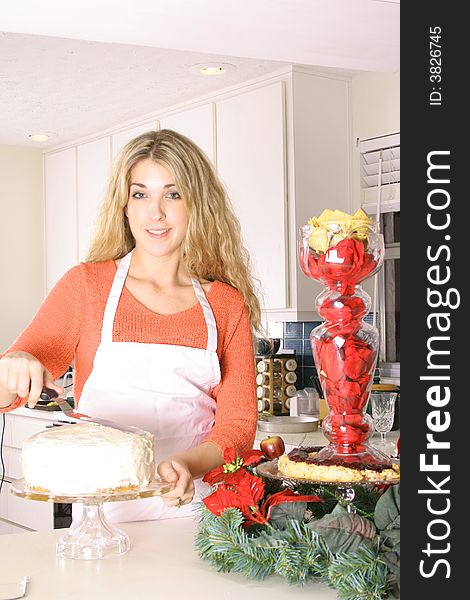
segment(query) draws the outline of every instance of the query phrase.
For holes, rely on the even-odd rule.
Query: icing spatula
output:
[[[56,402],[62,412],[75,421],[80,421],[91,422],[123,431],[140,435],[151,435],[150,433],[135,426],[131,426],[123,425],[114,421],[91,416],[81,413],[75,411],[72,407],[65,399],[60,397],[55,390],[45,387],[43,387],[40,397],[43,400]]]

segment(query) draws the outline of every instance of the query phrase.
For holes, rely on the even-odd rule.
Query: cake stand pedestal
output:
[[[91,559],[110,557],[125,554],[130,548],[130,540],[128,535],[108,522],[103,512],[103,503],[100,499],[83,501],[83,511],[82,516],[77,522],[73,521],[68,531],[56,544],[57,555],[66,558]]]
[[[130,540],[127,534],[115,527],[107,520],[102,507],[105,502],[133,500],[161,495],[172,489],[174,484],[154,480],[146,487],[133,490],[116,491],[100,494],[55,495],[29,488],[24,479],[19,479],[12,482],[11,490],[14,495],[25,499],[63,503],[83,503],[83,512],[80,519],[72,522],[71,526],[56,544],[56,551],[57,555],[64,558],[83,559],[98,559],[124,555],[130,548]]]

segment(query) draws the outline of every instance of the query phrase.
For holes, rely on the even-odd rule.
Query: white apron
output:
[[[220,368],[217,352],[217,332],[215,319],[200,283],[192,278],[193,288],[203,311],[208,331],[207,347],[203,349],[173,345],[112,341],[113,323],[132,257],[132,251],[121,260],[117,269],[105,309],[100,342],[94,359],[92,371],[85,383],[78,406],[80,412],[112,420],[122,424],[137,426],[154,434],[156,441],[156,464],[173,454],[198,446],[213,428],[215,417],[215,402],[208,393],[220,382]],[[120,502],[109,502],[104,505],[105,516],[112,522],[118,522],[189,516],[193,513],[192,504],[206,495],[210,488],[199,479],[195,481],[196,493],[192,503],[179,508],[167,507],[159,497]],[[74,504],[74,518],[78,512]]]

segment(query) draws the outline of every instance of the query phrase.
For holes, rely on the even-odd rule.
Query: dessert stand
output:
[[[130,548],[130,541],[128,535],[108,522],[103,510],[104,502],[134,500],[162,495],[173,488],[174,484],[154,480],[148,486],[132,490],[115,491],[99,494],[53,495],[46,491],[42,492],[29,488],[24,479],[19,479],[12,482],[11,490],[13,494],[24,499],[62,503],[83,503],[83,512],[81,517],[76,523],[75,519],[64,535],[59,539],[56,546],[57,555],[64,558],[85,559],[97,559],[118,556],[126,553]]]
[[[301,478],[293,478],[283,475],[278,469],[278,458],[268,462],[262,463],[256,466],[256,474],[261,477],[279,482],[284,486],[294,490],[301,484],[308,484],[315,488],[322,486],[334,487],[342,505],[346,508],[348,512],[354,513],[356,511],[353,503],[356,495],[355,487],[362,487],[371,489],[375,486],[382,485],[393,485],[400,482],[399,477],[385,481],[383,479],[379,480],[341,481],[324,481]],[[399,460],[392,460],[393,463],[399,464]]]

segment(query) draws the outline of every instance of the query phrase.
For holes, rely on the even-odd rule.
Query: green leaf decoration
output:
[[[400,529],[393,529],[389,530],[385,530],[380,532],[380,537],[382,541],[381,546],[381,550],[384,552],[391,550],[399,554],[400,552]]]
[[[310,581],[321,581],[336,591],[338,600],[384,600],[400,596],[400,502],[398,485],[391,487],[381,496],[372,491],[358,489],[354,503],[357,513],[349,513],[344,507],[334,486],[321,487],[316,492],[311,489],[305,491],[303,495],[318,494],[326,501],[322,503],[281,503],[272,507],[269,523],[246,527],[245,518],[239,509],[229,507],[219,516],[212,514],[202,502],[196,508],[199,520],[195,543],[199,556],[221,572],[239,572],[251,579],[262,580],[269,576],[280,576],[286,583],[301,585]],[[306,505],[317,519],[304,523]],[[265,499],[280,489],[265,493]],[[315,596],[315,591],[306,590],[309,595]]]
[[[284,503],[281,503],[272,507],[270,517],[270,521],[273,526],[277,528],[282,528],[286,526],[287,522],[291,520],[302,521],[304,517],[307,506],[307,503],[303,502],[288,502]]]
[[[382,558],[387,565],[390,571],[399,576],[400,570],[400,556],[398,553],[391,551],[380,554]]]
[[[374,519],[376,525],[381,539],[380,554],[391,574],[390,581],[391,592],[395,597],[399,597],[400,581],[400,484],[389,487],[386,491],[379,499],[375,508]]]
[[[253,545],[268,548],[279,548],[288,545],[291,539],[289,533],[283,530],[271,530],[269,531],[263,530],[259,532],[258,536],[253,538],[252,541]]]
[[[378,546],[374,524],[369,520],[357,514],[347,512],[344,508],[337,505],[333,511],[329,514],[316,521],[308,522],[308,527],[319,534],[325,541],[328,547],[332,553],[339,553],[354,552],[365,546],[372,549]]]
[[[390,486],[379,499],[375,507],[374,520],[378,530],[381,532],[384,530],[395,529],[400,529],[400,484]]]

